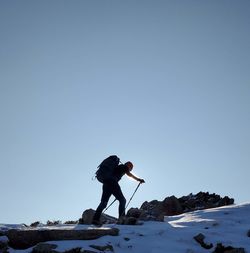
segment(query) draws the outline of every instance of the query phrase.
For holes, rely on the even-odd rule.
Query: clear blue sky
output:
[[[0,158],[1,194],[0,223],[30,223],[34,221],[61,220],[77,220],[86,208],[96,208],[100,201],[101,185],[91,179],[98,165],[107,155],[116,154],[124,161],[131,160],[135,166],[133,172],[147,182],[139,188],[130,206],[138,207],[146,200],[161,199],[173,195],[180,197],[192,192],[207,191],[235,198],[236,203],[249,202],[250,151],[250,2],[246,0],[174,1],[149,0],[117,1],[113,0],[99,1],[75,1],[44,0],[36,1],[0,0],[0,11]],[[125,196],[129,199],[138,182],[123,178],[121,184]],[[110,214],[117,215],[117,205],[110,209]]]

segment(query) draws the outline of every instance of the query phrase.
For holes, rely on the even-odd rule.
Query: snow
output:
[[[213,252],[217,243],[221,243],[225,246],[241,247],[245,248],[246,252],[250,253],[250,237],[246,236],[250,228],[250,203],[246,203],[239,205],[235,205],[186,213],[179,215],[165,217],[165,222],[156,222],[150,221],[143,224],[134,226],[130,225],[120,225],[114,224],[104,225],[101,229],[106,229],[112,227],[117,227],[120,231],[119,236],[105,236],[96,240],[80,241],[59,241],[49,242],[58,245],[56,251],[63,251],[78,247],[80,247],[86,250],[91,250],[97,252],[101,252],[90,247],[90,245],[100,245],[98,246],[112,245],[115,253],[127,253],[125,252],[136,253],[140,252],[147,253],[164,253],[168,252],[181,253],[202,253]],[[40,227],[36,229],[93,229],[93,226],[83,225],[59,225],[51,227]],[[213,243],[214,247],[209,250],[203,248],[192,238],[201,232],[205,237],[204,242],[208,244]],[[20,225],[10,225],[0,224],[0,231],[12,228],[28,229]],[[11,249],[9,253],[28,253],[32,249],[22,250],[15,250]]]

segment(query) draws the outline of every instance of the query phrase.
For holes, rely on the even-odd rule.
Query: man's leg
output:
[[[125,215],[125,212],[126,200],[122,192],[119,184],[117,183],[119,182],[115,182],[115,184],[113,184],[113,189],[112,193],[119,202],[119,219],[120,217]]]
[[[112,193],[110,189],[109,185],[104,183],[103,186],[103,190],[100,204],[99,205],[97,208],[93,218],[93,221],[97,221],[96,222],[100,221],[100,219],[102,212],[106,207],[108,203],[110,197]]]

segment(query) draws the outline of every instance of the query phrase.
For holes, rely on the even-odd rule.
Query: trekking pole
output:
[[[128,202],[125,208],[124,212],[125,214],[125,211],[130,203],[136,192],[141,184],[141,181],[137,186],[134,192]]]
[[[105,213],[114,203],[117,199],[114,199],[109,206],[104,209],[103,213]]]

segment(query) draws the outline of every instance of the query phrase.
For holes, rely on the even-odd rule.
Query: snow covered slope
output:
[[[142,225],[133,226],[121,225],[105,225],[102,229],[109,227],[117,227],[120,231],[119,236],[105,236],[96,240],[86,241],[71,241],[49,242],[57,245],[56,251],[63,251],[79,247],[85,250],[90,250],[94,252],[100,252],[89,245],[105,246],[106,245],[111,245],[115,253],[124,253],[128,252],[133,253],[164,253],[168,252],[177,253],[203,253],[213,252],[217,243],[221,243],[226,246],[229,246],[245,248],[245,251],[250,253],[250,203],[245,204],[235,205],[187,213],[176,216],[165,217],[165,222],[146,222]],[[204,249],[200,244],[195,241],[193,237],[200,233],[205,236],[204,242],[208,244],[212,243],[214,248],[208,249]],[[83,225],[59,225],[55,228],[76,229],[91,229],[91,226]],[[32,249],[22,250],[16,250],[10,249],[10,253],[28,253]],[[13,228],[13,225],[0,224],[0,230],[5,230],[9,228]],[[39,229],[47,229],[47,227],[40,227]],[[19,225],[18,229],[23,229]]]

